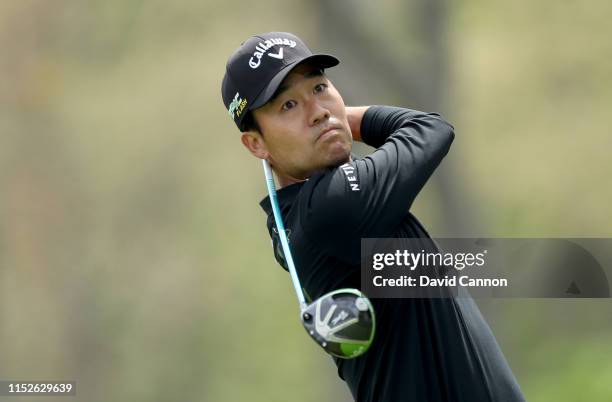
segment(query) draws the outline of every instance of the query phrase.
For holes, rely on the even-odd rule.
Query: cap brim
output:
[[[297,66],[305,62],[310,62],[322,68],[328,68],[333,67],[339,64],[339,60],[334,56],[326,54],[315,54],[296,61],[283,67],[272,79],[266,87],[256,98],[250,106],[249,110],[253,110],[262,106],[272,98],[287,75]]]

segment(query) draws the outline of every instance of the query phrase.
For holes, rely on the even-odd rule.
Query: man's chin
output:
[[[327,164],[327,167],[331,168],[336,167],[351,161],[351,150],[350,148],[347,150],[343,150],[342,152],[332,153]]]

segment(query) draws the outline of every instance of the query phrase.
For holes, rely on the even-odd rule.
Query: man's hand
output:
[[[357,107],[346,107],[347,118],[352,135],[353,140],[358,141],[362,141],[361,136],[361,123],[363,116],[365,112],[370,106],[359,106]]]

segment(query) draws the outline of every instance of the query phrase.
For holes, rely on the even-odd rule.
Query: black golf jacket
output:
[[[360,288],[360,238],[429,238],[427,231],[409,211],[411,204],[448,151],[454,138],[453,127],[436,114],[385,106],[372,106],[366,111],[361,124],[362,141],[378,149],[370,155],[315,174],[306,181],[285,187],[278,191],[279,203],[299,277],[308,296],[313,300],[330,291],[341,288]],[[446,298],[442,299],[372,299],[377,321],[375,340],[367,353],[357,358],[349,360],[335,359],[339,375],[347,384],[357,402],[399,402],[404,401],[427,402],[504,402],[525,401],[521,391],[490,329],[471,298]],[[273,241],[276,260],[286,269],[269,199],[267,196],[260,204],[268,215],[267,226]]]

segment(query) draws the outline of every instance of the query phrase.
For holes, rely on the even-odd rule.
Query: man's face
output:
[[[261,141],[268,159],[277,172],[296,179],[305,179],[318,170],[333,166],[337,166],[349,160],[352,143],[352,136],[347,119],[345,107],[342,97],[328,79],[315,67],[306,64],[297,66],[284,80],[274,98],[262,107],[253,111],[254,117],[261,130]]]

